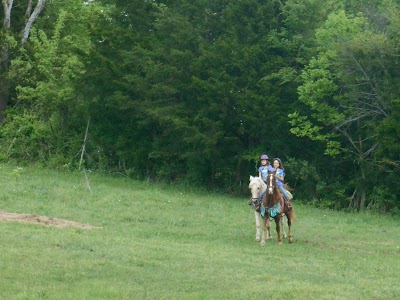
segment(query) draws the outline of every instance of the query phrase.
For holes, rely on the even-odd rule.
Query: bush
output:
[[[0,127],[0,148],[1,158],[3,161],[14,160],[22,162],[42,160],[46,161],[50,152],[49,138],[51,134],[50,128],[36,116],[34,114],[25,112],[21,113],[16,113],[12,111],[7,114],[6,122]]]

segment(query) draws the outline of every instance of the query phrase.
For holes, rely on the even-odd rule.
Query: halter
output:
[[[257,198],[255,198],[251,197],[249,203],[253,208],[257,208],[262,202],[262,198],[263,198],[267,191],[267,186],[261,193],[259,197]],[[253,185],[257,183],[256,182],[251,185],[252,187]],[[260,184],[260,189],[262,186],[262,184]]]

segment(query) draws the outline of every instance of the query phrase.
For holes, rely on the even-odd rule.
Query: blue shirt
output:
[[[260,166],[259,169],[258,169],[261,175],[262,180],[264,180],[264,182],[268,173],[268,171],[274,171],[274,168],[270,165],[266,166]]]
[[[284,177],[285,175],[284,171],[282,169],[278,168],[276,172],[276,175],[280,177]],[[283,182],[277,178],[276,181],[277,186],[282,186],[283,184]]]

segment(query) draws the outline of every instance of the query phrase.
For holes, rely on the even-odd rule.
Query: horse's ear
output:
[[[251,181],[254,177],[250,175],[249,181]]]

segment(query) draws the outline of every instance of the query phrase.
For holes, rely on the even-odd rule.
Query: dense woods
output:
[[[395,0],[240,0],[190,1],[122,0],[62,1],[2,0],[1,14],[3,19],[0,37],[0,160],[4,162],[35,163],[54,168],[84,168],[125,175],[133,178],[177,182],[236,194],[247,193],[248,176],[257,174],[258,158],[263,153],[282,159],[286,166],[286,181],[295,188],[295,198],[311,204],[338,209],[362,210],[367,209],[396,213],[400,210],[400,13],[400,7]]]

